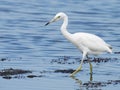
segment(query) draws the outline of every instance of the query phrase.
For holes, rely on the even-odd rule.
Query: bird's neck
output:
[[[66,29],[68,24],[68,16],[66,16],[68,15],[64,16],[63,21],[63,23],[61,27],[61,30]]]
[[[70,34],[67,30],[68,21],[68,17],[66,15],[63,19],[63,23],[61,27],[61,31],[65,38],[69,40],[71,40],[71,32]]]

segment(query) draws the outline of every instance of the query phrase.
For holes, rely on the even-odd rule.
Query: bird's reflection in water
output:
[[[82,83],[82,81],[74,76],[71,76],[72,79],[76,81],[75,82],[79,84],[81,89],[79,90],[82,90],[82,87],[84,83]],[[91,76],[89,78],[90,82],[93,80],[92,73],[88,74]]]

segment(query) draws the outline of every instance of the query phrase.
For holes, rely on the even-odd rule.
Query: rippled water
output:
[[[61,11],[66,13],[69,17],[69,24],[68,28],[69,32],[73,33],[78,32],[86,32],[95,34],[103,38],[107,42],[113,46],[113,52],[119,52],[120,42],[120,0],[98,0],[100,1],[92,0],[71,0],[67,1],[63,0],[52,0],[54,1],[46,0],[0,0],[0,58],[8,58],[9,60],[0,63],[0,69],[10,68],[14,68],[27,69],[34,71],[35,74],[40,74],[41,71],[53,71],[57,69],[70,69],[70,68],[74,69],[78,67],[79,63],[73,64],[72,65],[66,64],[62,64],[50,63],[52,59],[57,59],[64,56],[69,56],[73,58],[72,60],[77,57],[81,57],[81,53],[70,43],[61,35],[60,28],[61,22],[57,22],[45,27],[44,24],[52,18],[56,13]],[[86,89],[86,87],[82,87],[74,80],[67,76],[69,74],[51,73],[46,73],[45,77],[29,79],[28,78],[20,79],[15,79],[7,80],[0,77],[0,86],[1,90],[9,90],[7,89],[13,90],[17,89],[22,90],[61,90],[81,90]],[[119,60],[105,63],[101,63],[99,64],[93,63],[94,74],[93,75],[93,81],[120,80],[120,69],[119,71],[120,65],[119,58],[120,58],[119,54],[113,54],[112,55],[106,54],[99,56],[105,58],[116,58]],[[89,65],[84,63],[83,67],[83,71],[76,75],[83,83],[89,81]],[[98,87],[98,89],[109,90],[111,89],[118,90],[120,87],[119,85],[109,85],[105,87]]]

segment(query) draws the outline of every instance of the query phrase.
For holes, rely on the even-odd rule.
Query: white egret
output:
[[[56,14],[54,18],[52,20],[45,24],[46,25],[50,24],[51,23],[62,19],[63,21],[63,23],[61,27],[61,31],[64,37],[67,39],[77,47],[82,53],[82,59],[79,67],[71,74],[70,75],[70,76],[74,76],[75,74],[81,70],[83,61],[87,56],[88,58],[88,55],[97,55],[102,53],[103,52],[107,52],[112,53],[112,47],[104,41],[104,40],[97,36],[93,34],[81,32],[72,34],[67,31],[68,19],[68,17],[65,13],[61,12],[57,14]],[[90,73],[92,73],[92,65],[89,61],[90,67]]]

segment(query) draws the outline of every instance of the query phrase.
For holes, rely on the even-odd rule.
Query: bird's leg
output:
[[[73,76],[82,69],[82,65],[83,61],[82,59],[80,66],[71,74],[69,75],[72,76]]]
[[[80,66],[71,74],[69,75],[72,76],[73,76],[77,73],[82,69],[82,64],[84,59],[86,55],[86,53],[83,53],[83,55]]]
[[[92,74],[92,66],[91,62],[89,62],[90,68],[90,74]]]
[[[92,74],[92,65],[88,56],[88,55],[85,56],[87,57],[90,67],[90,74]]]

